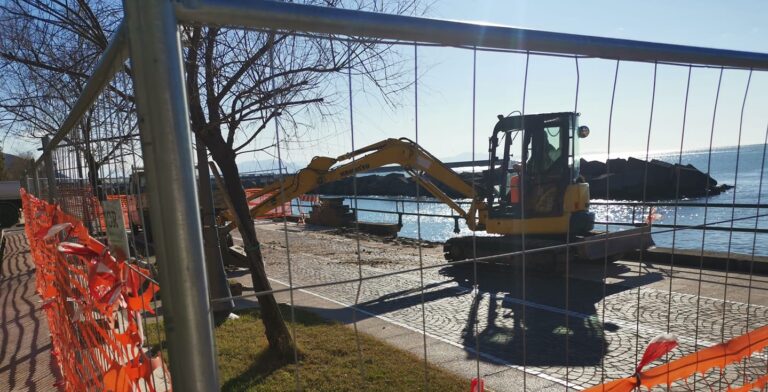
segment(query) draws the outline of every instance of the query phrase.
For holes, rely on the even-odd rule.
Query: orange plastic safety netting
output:
[[[634,375],[590,388],[584,392],[632,392],[641,386],[650,389],[659,386],[678,384],[682,390],[723,390],[744,392],[763,389],[768,383],[768,363],[765,356],[759,352],[768,346],[768,326],[764,326],[727,341],[695,352],[642,372],[643,365],[663,356],[678,344],[674,342],[653,340],[649,345]],[[688,379],[693,378],[699,378],[691,383]]]
[[[163,390],[170,390],[167,383],[169,378],[161,357],[152,355],[145,347],[142,317],[145,312],[154,313],[152,302],[159,286],[148,278],[149,271],[112,257],[106,245],[91,237],[82,222],[71,215],[65,213],[57,206],[38,199],[21,189],[28,241],[36,267],[36,289],[41,298],[50,329],[54,356],[62,377],[58,384],[68,391],[112,391],[157,390],[157,377],[163,380]]]
[[[63,183],[57,184],[57,200],[59,205],[64,211],[73,216],[83,223],[92,230],[104,232],[105,228],[103,217],[103,211],[98,197],[95,197],[92,187],[88,184],[80,181],[79,182]],[[105,196],[106,200],[120,200],[123,213],[123,221],[128,229],[130,221],[128,213],[130,203],[135,203],[136,197],[120,194],[110,194]]]
[[[62,210],[81,221],[88,228],[94,230],[98,229],[100,208],[97,197],[93,197],[94,193],[92,188],[87,182],[79,181],[61,182],[57,184],[57,200],[58,204]]]
[[[135,198],[134,196],[123,195],[121,194],[114,195],[106,195],[106,200],[113,201],[120,201],[123,217],[123,221],[126,229],[130,228],[130,221],[128,212],[129,210],[129,203],[134,202]],[[106,230],[104,219],[103,211],[101,207],[96,198],[94,198],[93,202],[97,207],[99,214],[99,221],[102,231]]]
[[[291,202],[286,202],[273,209],[268,211],[261,215],[256,217],[257,218],[265,219],[272,218],[281,218],[291,214]],[[272,194],[268,194],[253,199],[248,202],[250,207],[252,207],[256,205],[260,202],[270,197]],[[250,198],[253,195],[260,191],[263,188],[245,188],[246,197]]]

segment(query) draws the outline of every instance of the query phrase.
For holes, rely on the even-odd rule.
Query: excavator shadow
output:
[[[350,323],[376,316],[384,316],[417,329],[422,328],[421,307],[423,303],[427,312],[427,332],[463,345],[467,358],[475,359],[477,347],[486,356],[483,360],[503,361],[508,364],[544,367],[571,367],[600,365],[602,360],[612,349],[609,334],[635,331],[623,331],[621,326],[611,322],[608,314],[604,320],[599,309],[600,302],[606,297],[663,279],[661,273],[629,274],[629,268],[620,264],[609,264],[606,273],[600,264],[580,266],[579,278],[530,272],[525,275],[508,266],[478,264],[477,273],[471,264],[461,265],[448,265],[438,271],[445,278],[425,284],[423,293],[420,286],[415,285],[408,289],[389,292],[378,297],[359,302],[355,307],[359,311],[353,316],[352,307],[328,309],[306,308],[322,317],[345,323]],[[614,283],[602,285],[604,275]],[[474,283],[478,283],[477,296],[473,291]]]
[[[599,365],[602,359],[611,349],[611,341],[606,334],[619,332],[621,327],[611,322],[609,317],[603,318],[598,309],[598,305],[605,297],[662,279],[661,274],[626,277],[627,267],[610,263],[606,274],[602,266],[592,265],[584,266],[595,271],[592,279],[584,279],[584,273],[578,278],[532,272],[523,275],[520,271],[491,265],[478,265],[477,273],[471,264],[444,268],[440,271],[442,275],[453,278],[460,286],[471,290],[477,281],[479,295],[474,296],[468,312],[467,322],[462,332],[463,344],[468,350],[468,357],[474,358],[476,349],[511,364],[531,366],[590,366]],[[603,274],[608,278],[620,278],[618,282],[602,286]]]

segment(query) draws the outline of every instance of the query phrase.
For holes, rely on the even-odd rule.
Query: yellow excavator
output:
[[[390,164],[399,164],[408,175],[437,199],[443,202],[464,219],[470,231],[485,231],[488,235],[453,237],[444,244],[446,260],[451,261],[504,254],[504,260],[519,259],[520,251],[537,249],[535,260],[561,261],[566,254],[585,259],[613,258],[626,252],[646,248],[652,244],[648,226],[611,233],[594,232],[594,213],[589,211],[589,185],[579,177],[578,140],[588,136],[590,128],[578,125],[579,113],[561,112],[544,114],[499,116],[489,142],[489,169],[483,172],[481,183],[469,184],[457,173],[414,142],[405,138],[385,140],[334,158],[318,156],[305,168],[293,175],[271,184],[249,197],[249,201],[261,197],[265,198],[249,210],[254,218],[322,185]],[[470,200],[469,208],[465,210],[437,186],[434,181],[440,182]],[[570,244],[568,253],[562,244]]]

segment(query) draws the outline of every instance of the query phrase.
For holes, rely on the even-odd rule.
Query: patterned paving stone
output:
[[[54,391],[56,366],[51,356],[51,345],[48,325],[41,308],[39,298],[35,292],[34,267],[26,238],[23,231],[5,231],[5,246],[0,267],[0,334],[0,391]]]
[[[602,285],[602,276],[586,279],[530,273],[524,277],[510,268],[481,266],[476,275],[473,266],[446,266],[439,246],[420,249],[411,243],[387,243],[361,238],[359,254],[357,239],[326,232],[303,232],[289,230],[291,277],[295,286],[325,283],[330,285],[312,288],[311,292],[384,318],[464,347],[468,354],[479,344],[480,351],[530,374],[542,374],[578,388],[583,388],[631,374],[647,342],[661,333],[672,332],[679,337],[680,346],[671,355],[672,359],[741,334],[768,323],[768,304],[747,304],[647,287],[644,277],[622,278],[621,282]],[[285,234],[280,225],[256,225],[264,247],[269,277],[286,282],[288,278],[288,262],[285,247]],[[413,271],[366,280],[360,283],[330,284],[335,282],[412,269],[424,265],[423,274]],[[700,384],[676,385],[673,389],[690,390]]]

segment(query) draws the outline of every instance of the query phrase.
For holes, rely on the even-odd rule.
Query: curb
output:
[[[661,264],[685,266],[710,270],[737,272],[748,274],[752,271],[752,274],[768,275],[768,257],[762,256],[754,256],[745,254],[695,250],[664,248],[658,247],[641,252],[636,252],[627,257],[633,261],[653,262]]]

